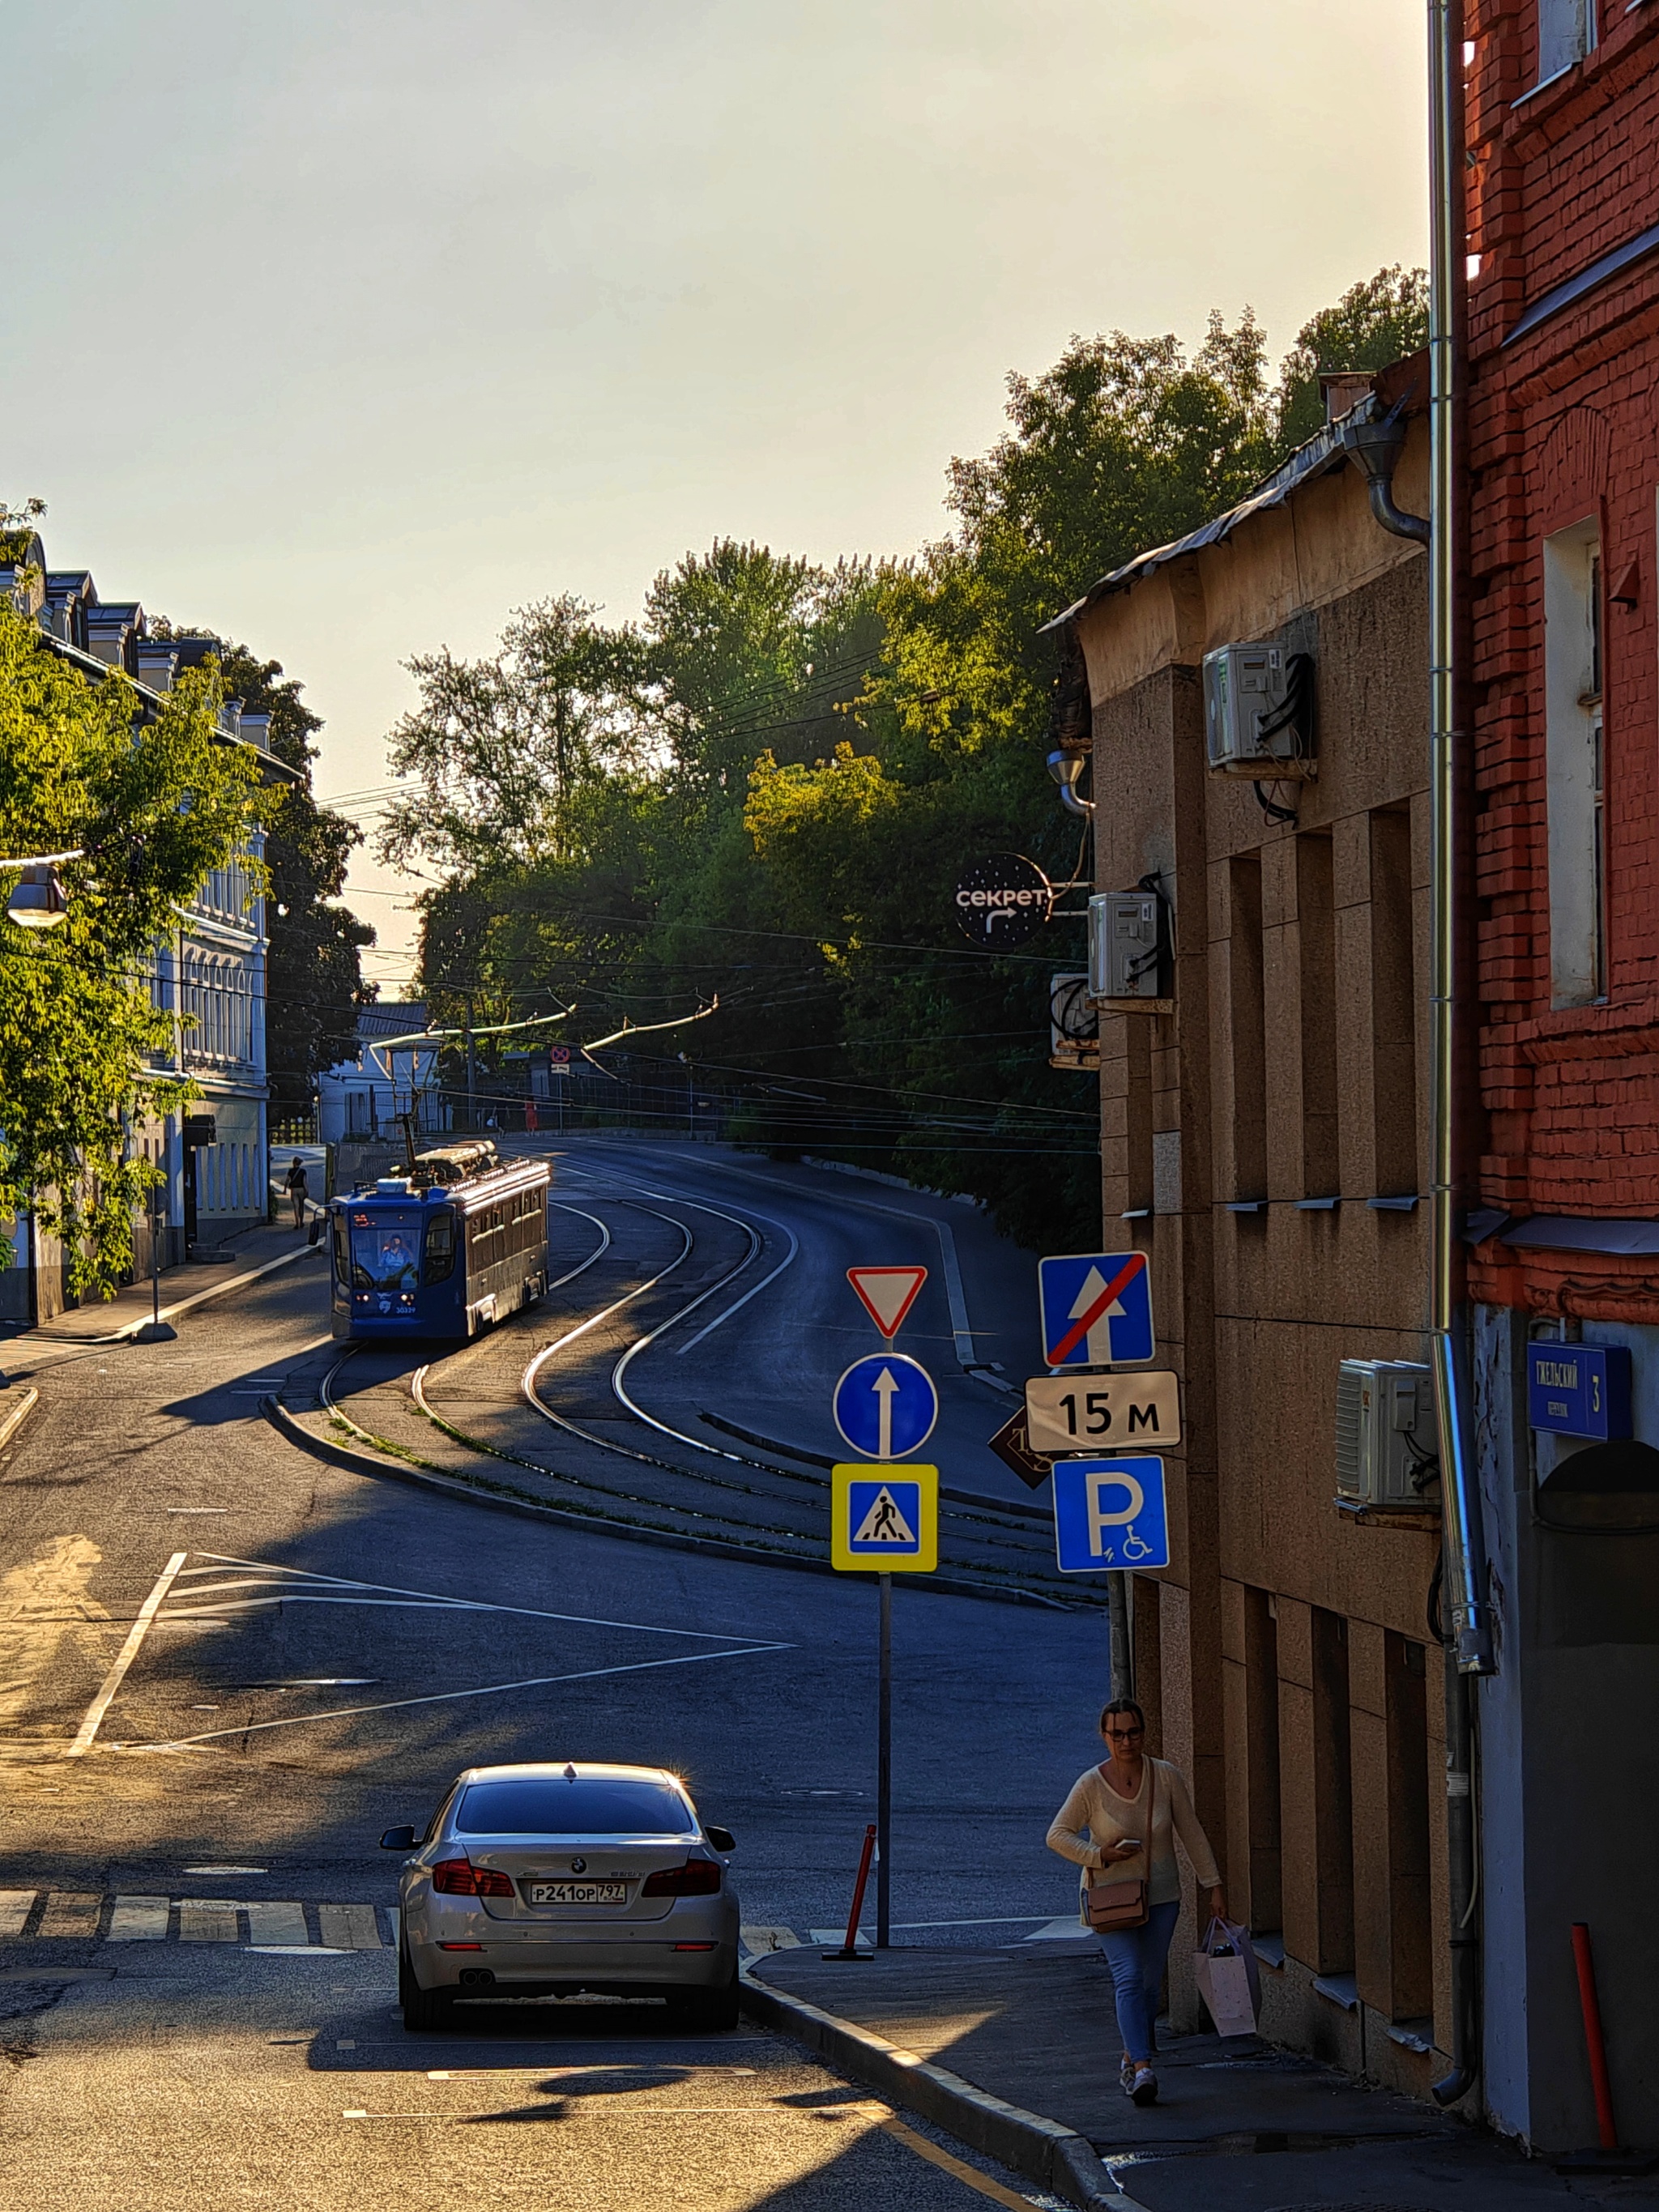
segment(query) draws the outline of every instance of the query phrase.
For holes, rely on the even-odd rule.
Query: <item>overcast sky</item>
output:
[[[0,357],[0,498],[45,497],[52,564],[91,568],[102,594],[217,629],[284,662],[327,723],[319,790],[344,794],[384,781],[383,733],[412,696],[399,661],[434,645],[485,650],[510,607],[567,588],[629,615],[659,568],[726,533],[809,556],[902,552],[939,531],[945,464],[999,434],[1006,371],[1040,372],[1075,331],[1200,333],[1207,310],[1254,305],[1279,353],[1309,313],[1383,264],[1425,258],[1423,0],[0,0],[0,64],[10,149]],[[364,865],[352,880],[392,956],[370,962],[389,987],[407,971],[408,929],[385,871]]]

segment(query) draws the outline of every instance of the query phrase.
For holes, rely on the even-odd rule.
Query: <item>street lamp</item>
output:
[[[40,930],[56,927],[66,918],[69,895],[57,872],[57,863],[84,857],[83,848],[51,854],[0,860],[0,872],[16,869],[21,872],[5,909],[9,919],[21,927]]]

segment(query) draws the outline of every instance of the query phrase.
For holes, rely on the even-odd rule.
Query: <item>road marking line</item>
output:
[[[753,1657],[795,1648],[792,1644],[781,1642],[706,1654],[693,1655],[568,1673],[330,1711],[317,1714],[291,1716],[274,1720],[123,1747],[132,1753],[179,1750],[228,1737],[433,1704],[459,1700],[659,1668],[704,1663],[732,1657]]]
[[[187,1553],[177,1553],[171,1558],[138,1613],[118,1655],[85,1716],[74,1741],[65,1749],[64,1757],[81,1757],[91,1748],[106,1714],[131,1664],[137,1657],[149,1627],[171,1585],[189,1556]]]
[[[237,1901],[191,1899],[179,1901],[179,1941],[188,1942],[236,1943],[239,1936]]]
[[[249,1901],[245,1907],[248,1916],[250,1947],[308,1948],[311,1941],[302,1904],[290,1901]]]
[[[112,1942],[165,1941],[168,1932],[169,1899],[165,1897],[116,1896],[106,1941]]]
[[[1031,1942],[1091,1937],[1095,1931],[1083,1923],[1076,1914],[1052,1919],[1023,1940]]]
[[[800,1948],[800,1939],[788,1927],[763,1925],[743,1925],[739,1931],[739,1941],[752,1956],[766,1955],[793,1948]]]
[[[39,1893],[33,1890],[0,1890],[0,1940],[21,1936]]]
[[[698,1632],[592,1616],[574,1615],[543,1608],[532,1608],[382,1585],[228,1555],[198,1553],[200,1559],[214,1564],[188,1570],[181,1579],[190,1580],[226,1566],[245,1567],[270,1578],[273,1586],[280,1586],[283,1577],[311,1583],[342,1591],[370,1591],[386,1597],[414,1599],[459,1610],[503,1613],[581,1626],[593,1626],[688,1639],[730,1641],[731,1632]],[[258,1587],[254,1582],[206,1586],[197,1583],[191,1595],[204,1593],[204,1589]],[[168,1619],[185,1617],[175,1609]]]
[[[318,1907],[321,1943],[344,1950],[377,1950],[383,1948],[380,1934],[376,1910],[373,1905],[322,1905]]]
[[[897,2118],[885,2106],[868,2105],[854,2108],[875,2122],[880,2130],[902,2142],[915,2154],[946,2172],[982,2196],[1016,2212],[1034,2212],[1035,2200],[1008,2189],[975,2168],[938,2146]]]
[[[102,1893],[52,1893],[48,1897],[45,1915],[38,1932],[40,1936],[82,1938],[95,1935],[102,1905]]]

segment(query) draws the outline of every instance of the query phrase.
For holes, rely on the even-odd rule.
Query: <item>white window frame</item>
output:
[[[1605,771],[1602,765],[1601,640],[1603,605],[1600,519],[1592,516],[1553,534],[1543,542],[1545,635],[1545,717],[1552,1006],[1594,1005],[1607,996]]]

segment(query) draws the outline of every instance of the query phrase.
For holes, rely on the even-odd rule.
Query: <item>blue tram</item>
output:
[[[483,1327],[538,1300],[548,1281],[547,1202],[551,1175],[545,1159],[501,1160],[489,1140],[462,1141],[414,1155],[405,1173],[381,1179],[330,1202],[332,1334],[337,1338],[383,1340],[398,1338],[471,1338]]]

